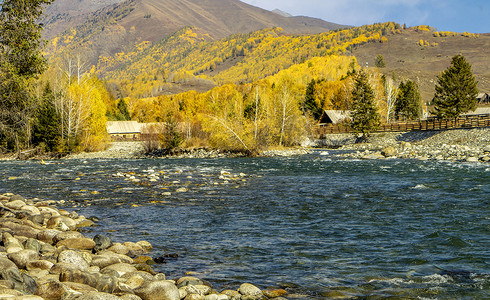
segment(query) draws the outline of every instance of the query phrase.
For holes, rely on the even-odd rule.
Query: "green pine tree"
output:
[[[369,137],[371,132],[379,128],[380,122],[380,116],[377,109],[375,98],[374,91],[368,81],[365,71],[362,70],[357,73],[352,94],[351,126],[355,133],[357,134],[361,133],[363,139]]]
[[[49,84],[47,84],[45,88],[37,114],[37,121],[33,131],[33,141],[35,145],[44,145],[45,149],[51,152],[55,151],[60,144],[61,140],[61,118],[55,107],[55,97]]]
[[[0,4],[0,131],[0,144],[10,149],[20,149],[28,145],[30,138],[30,128],[35,105],[35,98],[32,87],[34,79],[46,69],[46,61],[42,55],[41,49],[45,42],[41,39],[42,25],[37,24],[46,4],[50,4],[54,0],[3,0]]]
[[[418,119],[421,117],[422,113],[421,98],[418,86],[414,81],[408,80],[405,82],[401,82],[399,86],[399,94],[398,94],[395,106],[395,115],[397,119],[412,120]]]
[[[131,118],[126,101],[124,99],[120,99],[117,104],[117,108],[118,112],[116,114],[116,119],[120,121],[127,121],[131,120]]]
[[[315,120],[319,120],[323,114],[323,110],[322,106],[318,104],[315,98],[315,94],[316,86],[317,82],[313,79],[312,79],[307,86],[305,95],[305,99],[302,105],[303,112],[306,114],[306,113],[310,113],[313,117]]]
[[[385,64],[384,57],[380,54],[379,53],[375,60],[375,66],[378,68],[385,68],[386,66],[386,62]]]
[[[460,54],[453,57],[450,67],[438,76],[438,81],[435,88],[435,95],[433,101],[435,108],[434,114],[439,118],[456,118],[462,113],[470,111],[475,109],[477,105],[477,100],[476,98],[478,93],[477,86],[477,82],[471,70],[471,65],[468,63],[463,55]]]

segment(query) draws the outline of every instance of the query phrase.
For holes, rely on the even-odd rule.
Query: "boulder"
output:
[[[103,274],[110,274],[114,272],[117,274],[117,277],[121,277],[127,273],[132,273],[137,271],[137,270],[133,265],[125,263],[118,263],[106,267],[101,270],[102,275]]]
[[[183,299],[186,300],[204,300],[204,296],[203,295],[195,294],[189,294]]]
[[[133,257],[144,254],[146,251],[139,245],[135,243],[131,242],[124,242],[126,243],[121,244],[128,249],[128,253],[127,254],[128,256]]]
[[[27,250],[32,250],[38,252],[40,251],[42,247],[40,243],[37,239],[30,238],[26,240],[24,247]]]
[[[184,276],[186,277],[179,278],[176,282],[177,287],[180,288],[184,286],[193,285],[203,285],[204,283],[202,280],[196,277],[190,276]]]
[[[134,290],[135,294],[140,297],[144,300],[180,300],[180,294],[178,289],[173,282],[169,281],[152,281],[154,282],[149,282],[142,286]]]
[[[72,250],[65,250],[60,253],[58,257],[58,262],[61,263],[67,263],[75,265],[81,270],[85,270],[89,267],[89,263],[86,261],[84,257],[80,252]]]
[[[9,281],[14,284],[14,289],[28,295],[34,294],[37,290],[37,285],[35,280],[31,277],[25,273],[21,273],[17,267],[13,268],[4,269],[0,270],[0,274],[3,279]]]
[[[98,234],[99,235],[94,236],[94,238],[93,239],[96,245],[94,248],[94,251],[98,252],[99,251],[104,250],[112,246],[113,244],[110,238],[106,236]]]
[[[57,243],[63,240],[77,238],[84,238],[83,234],[79,232],[75,231],[65,231],[63,232],[59,232],[53,239],[53,243]]]
[[[381,151],[381,154],[385,157],[392,157],[397,155],[398,153],[398,152],[393,146],[389,146],[385,148]]]
[[[79,266],[76,265],[71,263],[55,263],[51,268],[49,271],[50,271],[50,274],[60,274],[67,271],[80,270]]]
[[[152,245],[149,242],[145,241],[138,241],[136,244],[142,248],[144,249],[145,253],[149,253],[152,249]]]
[[[271,298],[276,298],[287,295],[288,293],[286,290],[282,289],[267,289],[269,290],[264,290],[263,293],[266,297]]]
[[[39,209],[34,206],[26,205],[23,206],[19,209],[26,212],[31,216],[40,216],[41,213],[40,213]]]
[[[133,263],[133,259],[125,255],[117,254],[110,251],[102,251],[104,252],[99,252],[99,254],[92,257],[91,266],[96,266],[101,268],[101,269],[113,264],[120,263],[127,263],[131,264]]]
[[[22,200],[15,200],[5,203],[5,207],[16,210],[20,210],[23,206],[26,206],[26,203]]]
[[[36,293],[36,295],[37,295],[47,300],[50,300],[61,299],[64,294],[68,291],[68,288],[63,284],[56,280],[46,280],[48,281],[43,281],[38,283],[38,289]]]
[[[33,261],[28,261],[25,266],[26,270],[32,270],[36,269],[45,270],[50,270],[53,266],[54,265],[52,262],[45,260],[31,260]]]
[[[46,229],[41,231],[40,231],[36,237],[36,239],[45,243],[52,244],[54,243],[54,240],[55,238],[61,231],[53,229]]]
[[[93,250],[96,245],[94,241],[92,239],[88,238],[69,238],[60,241],[57,243],[57,247],[64,246],[71,249],[88,250]]]
[[[242,296],[249,296],[256,297],[256,299],[259,299],[263,297],[263,294],[261,290],[257,287],[253,285],[248,283],[245,283],[241,285],[238,291]]]
[[[126,280],[125,284],[129,286],[133,290],[138,288],[144,285],[146,281],[144,277],[138,274],[135,274]]]
[[[95,288],[100,292],[109,293],[115,292],[118,288],[118,282],[116,278],[109,276],[96,273],[90,273],[79,270],[74,270],[70,271],[67,271],[60,274],[60,282],[71,282],[85,284]]]
[[[5,249],[6,253],[9,253],[7,254],[18,252],[25,249],[24,248],[23,246],[19,241],[19,240],[14,237],[9,233],[8,232],[4,232],[3,235],[3,242]]]
[[[129,253],[129,249],[120,243],[115,243],[109,248],[107,249],[110,251],[118,254],[127,255]]]
[[[8,254],[8,258],[17,265],[18,268],[25,269],[26,265],[29,261],[38,260],[39,258],[39,253],[33,250],[22,250],[17,252]]]
[[[46,225],[47,229],[57,229],[61,231],[65,231],[74,230],[76,227],[76,222],[72,219],[66,216],[52,216],[48,221]]]

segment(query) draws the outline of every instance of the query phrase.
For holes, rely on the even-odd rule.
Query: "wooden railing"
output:
[[[375,132],[397,132],[416,131],[439,130],[453,129],[490,127],[490,114],[480,115],[463,116],[453,119],[444,119],[430,118],[426,120],[401,122],[382,124]],[[320,124],[318,128],[318,137],[326,134],[345,133],[351,133],[354,131],[347,125],[326,125]]]

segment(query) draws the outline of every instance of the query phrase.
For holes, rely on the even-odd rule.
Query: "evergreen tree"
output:
[[[462,113],[476,109],[477,101],[476,97],[478,93],[476,80],[471,71],[471,66],[466,60],[463,55],[460,54],[453,57],[450,67],[438,76],[438,81],[435,88],[435,95],[433,101],[435,108],[434,112],[438,118],[456,118]]]
[[[385,64],[384,57],[380,54],[379,53],[375,60],[375,66],[379,68],[385,68],[386,66],[386,62]]]
[[[357,73],[352,94],[351,126],[355,133],[357,134],[361,133],[363,138],[369,137],[371,131],[375,131],[380,125],[380,116],[377,110],[373,88],[370,85],[365,71],[362,70]]]
[[[40,50],[44,43],[41,38],[42,25],[36,23],[42,15],[44,5],[52,2],[54,0],[31,0],[27,1],[11,0],[3,0],[0,4],[0,130],[0,143],[10,149],[16,148],[18,150],[28,143],[32,115],[34,111],[34,98],[31,87],[34,79],[46,69],[46,62]]]
[[[317,82],[313,79],[312,79],[307,86],[305,95],[305,99],[302,105],[302,109],[305,114],[308,112],[312,115],[315,120],[319,120],[323,113],[323,107],[316,102],[315,95],[316,86]]]
[[[412,120],[420,118],[422,113],[421,98],[418,86],[414,81],[408,80],[405,82],[401,82],[399,86],[399,93],[398,93],[395,105],[395,115],[397,119]]]
[[[120,121],[126,121],[131,120],[131,118],[126,101],[124,99],[120,99],[117,104],[117,108],[118,112],[116,114],[116,119]]]
[[[37,121],[33,131],[33,141],[35,145],[44,144],[47,151],[55,151],[60,144],[61,140],[61,118],[55,107],[55,98],[52,89],[48,83],[45,88],[37,114]]]

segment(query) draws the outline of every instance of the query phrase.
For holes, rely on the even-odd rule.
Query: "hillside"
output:
[[[142,41],[157,42],[188,26],[194,27],[209,35],[209,39],[220,39],[232,34],[247,33],[267,28],[280,27],[290,34],[311,34],[323,32],[339,28],[343,26],[318,19],[305,17],[288,17],[269,11],[249,5],[237,0],[127,0],[122,2],[118,0],[82,0],[78,1],[58,0],[47,10],[48,16],[45,21],[47,25],[45,36],[52,37],[58,34],[62,28],[70,28],[59,35],[60,42],[57,46],[65,46],[71,50],[82,47],[88,48],[91,60],[101,54],[112,55],[122,50],[128,50],[137,43]],[[59,50],[50,48],[51,53]],[[67,45],[63,45],[63,41],[68,41]]]
[[[46,7],[44,18],[41,22],[46,26],[43,34],[45,38],[50,39],[61,33],[67,29],[75,27],[85,22],[90,13],[92,13],[102,8],[126,1],[124,0],[84,0],[80,1],[66,0],[57,0]]]
[[[490,92],[490,34],[482,34],[477,37],[470,34],[452,33],[442,36],[434,31],[422,30],[418,28],[408,28],[398,35],[391,36],[386,43],[378,44],[365,44],[355,48],[352,53],[357,59],[360,65],[374,67],[377,54],[382,54],[387,65],[381,71],[388,76],[395,74],[397,80],[407,79],[416,80],[420,88],[423,100],[430,101],[434,94],[434,87],[437,80],[437,76],[449,66],[453,56],[460,53],[472,64],[473,73],[479,82],[478,87],[479,91]],[[419,45],[422,39],[424,46]]]

